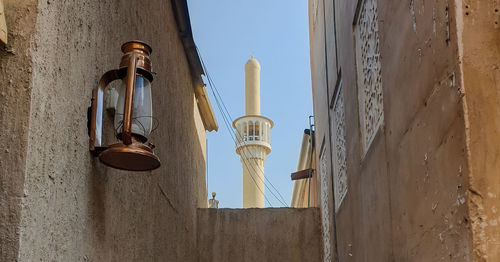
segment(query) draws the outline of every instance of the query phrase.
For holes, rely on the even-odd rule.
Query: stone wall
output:
[[[1,261],[8,261],[103,261],[148,261],[162,259],[172,261],[195,261],[196,231],[196,207],[206,207],[206,193],[204,175],[205,134],[196,107],[190,70],[175,21],[170,1],[157,0],[141,2],[140,9],[134,1],[109,0],[101,1],[47,1],[7,0],[5,4],[9,28],[10,45],[0,52],[1,123],[3,130],[0,140],[6,145],[1,151],[0,190],[0,221]],[[118,66],[121,56],[120,46],[124,41],[139,39],[147,42],[153,47],[152,60],[156,77],[153,83],[153,112],[160,126],[150,137],[162,162],[161,168],[152,172],[135,173],[119,171],[105,167],[88,152],[87,118],[86,114],[92,90],[103,73]]]
[[[198,261],[230,262],[237,261],[245,262],[256,261],[288,261],[292,262],[297,261],[320,262],[322,257],[321,232],[319,218],[319,209],[315,208],[303,209],[279,208],[268,208],[264,209],[198,209]]]

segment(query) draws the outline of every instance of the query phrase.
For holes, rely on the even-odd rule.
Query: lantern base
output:
[[[121,143],[117,143],[112,145],[107,149],[100,154],[99,157],[100,161],[106,165],[114,168],[131,171],[147,171],[157,169],[160,165],[160,161],[158,157],[154,154],[151,148],[141,143],[134,141],[132,144],[128,145]]]

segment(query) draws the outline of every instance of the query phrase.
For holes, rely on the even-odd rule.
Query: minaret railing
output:
[[[270,136],[271,122],[267,118],[258,116],[249,116],[247,117],[241,118],[235,121],[235,128],[237,132],[236,146],[239,147],[249,145],[257,145],[265,147],[270,150]]]

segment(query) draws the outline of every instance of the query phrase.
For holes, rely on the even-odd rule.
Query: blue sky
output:
[[[289,206],[294,183],[290,179],[290,174],[296,170],[303,130],[308,127],[308,116],[312,114],[312,100],[310,72],[307,0],[188,0],[194,38],[209,72],[233,120],[244,115],[244,65],[252,53],[261,65],[261,114],[270,118],[276,123],[271,133],[272,151],[268,156],[265,168],[265,177],[280,191]],[[215,191],[220,202],[219,207],[240,208],[242,204],[242,167],[235,149],[234,143],[213,98],[210,97],[219,125],[219,131],[208,133],[208,162],[209,168],[208,187],[209,193]],[[282,206],[266,189],[266,197],[274,207]]]

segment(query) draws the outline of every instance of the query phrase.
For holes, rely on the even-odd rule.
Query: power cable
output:
[[[220,102],[215,93],[212,87],[211,90],[213,94],[218,108],[222,114],[223,118],[223,121],[225,125],[228,130],[233,141],[236,143],[236,141],[232,134],[230,124],[228,124],[228,120],[226,115],[225,115]],[[249,173],[251,178],[260,192],[261,192],[265,199],[268,203],[271,207],[272,206],[271,202],[268,200],[263,191],[259,186],[251,173]],[[246,161],[242,161],[248,170],[250,171],[250,169],[247,164]],[[203,62],[203,60],[202,59],[202,64],[204,68],[205,72],[207,72]],[[210,85],[211,87],[213,86],[211,85]]]
[[[209,84],[215,97],[218,96],[218,98],[221,102],[227,116],[229,122],[232,123],[232,117],[224,103],[219,91],[211,77],[208,71],[200,54],[202,65],[206,73],[207,78],[209,82]],[[279,191],[273,184],[266,176],[264,176],[265,182],[264,180],[264,185],[268,188],[271,193],[272,194],[276,197],[279,202],[285,206],[287,206],[286,201]],[[243,153],[245,157],[248,157],[247,152],[251,157],[249,158],[256,158],[251,152],[248,148],[242,148],[246,150],[241,151]],[[271,189],[266,185],[265,181],[266,180],[281,198],[281,200],[277,198],[277,197]],[[236,133],[231,127],[229,131],[233,133],[235,137],[239,137],[241,140],[241,134],[237,133]],[[264,174],[264,170],[259,166],[258,165],[259,170]],[[252,165],[252,169],[256,172],[255,168]],[[259,175],[258,177],[262,182],[262,179]],[[200,53],[199,49],[197,48],[198,53]],[[223,115],[224,117],[224,112],[221,112]],[[214,91],[213,89],[215,89],[215,93]],[[231,126],[231,124],[228,125]]]
[[[263,191],[259,186],[253,176],[252,173],[249,172],[251,178],[260,192],[261,192],[265,199],[268,203],[271,207],[272,206],[271,202],[269,200],[265,195]],[[230,129],[231,131],[231,129],[227,122],[226,116],[223,113],[223,120],[226,127],[229,131],[232,139],[236,144],[236,140],[235,139],[232,135]],[[222,111],[221,106],[217,98],[215,99],[216,101],[217,107],[218,107],[220,111],[221,109]],[[250,171],[250,169],[247,164],[246,161],[242,161],[246,168]],[[212,91],[213,93],[213,90]],[[254,171],[255,173],[255,170]]]
[[[269,191],[282,205],[287,206],[286,201],[274,185],[269,180],[266,176],[264,176],[265,182],[260,176],[256,176],[263,182],[264,182],[265,187],[269,189]],[[241,134],[235,132],[231,127],[231,121],[229,112],[226,112],[228,116],[225,116],[227,122],[228,120],[229,124],[229,132],[233,134],[236,139],[240,139],[242,138]],[[244,157],[249,158],[258,158],[257,157],[253,155],[249,149],[245,147],[243,147],[241,153],[242,153]],[[213,85],[216,91],[217,89],[215,85],[208,72],[208,71],[205,70],[207,74],[207,78],[211,87],[211,89]],[[280,200],[269,186],[266,185],[265,181],[267,181],[276,192],[281,198]],[[219,92],[216,93],[220,95],[218,99],[222,102],[220,103],[224,104]],[[250,165],[255,173],[257,173],[257,171],[253,165]],[[257,166],[262,173],[264,173],[264,170],[259,166]],[[224,106],[226,110],[228,109]],[[236,145],[236,140],[234,141]],[[212,90],[213,93],[215,94]]]
[[[205,65],[203,60],[200,55],[201,62],[205,72],[212,92],[216,101],[217,106],[221,113],[223,117],[224,122],[229,132],[232,139],[236,145],[237,137],[241,138],[241,134],[237,133],[232,129],[230,124],[231,116],[228,109],[223,101],[221,96],[210,75]],[[265,179],[278,194],[281,198],[281,199],[276,196],[271,188],[263,181],[261,177],[257,176],[264,184],[264,185],[269,191],[282,205],[287,206],[285,201],[283,197],[274,185],[265,177]],[[252,179],[267,201],[272,206],[268,199],[265,196],[265,195],[256,182],[252,174],[249,172]],[[248,153],[254,158],[255,158],[247,148],[243,148],[249,152],[242,151],[243,155],[248,158],[248,155],[245,154]],[[242,161],[247,168],[248,172],[250,169],[247,164],[246,161]],[[257,171],[253,165],[249,165],[251,166],[255,174]],[[262,167],[258,166],[261,171],[263,172]],[[198,53],[200,51],[197,49]]]
[[[205,66],[205,70],[209,84],[212,89],[212,92],[215,97],[216,101],[220,99],[220,103],[224,106],[220,106],[219,109],[225,108],[226,112],[220,111],[223,115],[224,120],[227,122],[226,126],[231,134],[232,138],[236,145],[235,137],[239,135],[241,140],[241,134],[235,132],[231,127],[231,123],[230,114],[227,110],[221,96],[212,79]],[[274,189],[281,197],[283,200],[279,199],[273,191],[265,182],[260,176],[256,176],[264,183],[264,185],[269,191],[283,206],[287,206],[286,202],[283,197],[272,183],[264,176],[265,179]],[[243,147],[244,151],[241,151],[244,157],[249,158],[247,153],[249,153],[251,157],[250,158],[257,158],[252,155],[250,149]],[[253,165],[250,166],[256,174],[258,172]],[[259,166],[257,167],[264,173],[263,169]],[[243,161],[248,170],[250,171],[244,160]],[[204,65],[203,59],[201,64]],[[252,177],[253,181],[255,179]],[[214,91],[213,89],[215,89],[215,93]],[[234,139],[233,137],[234,134]]]

